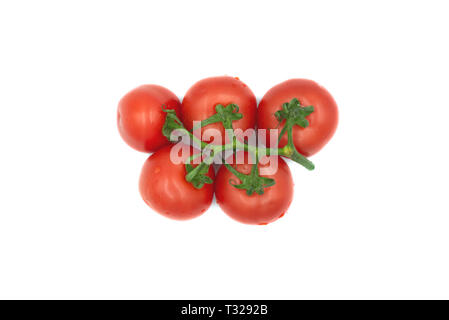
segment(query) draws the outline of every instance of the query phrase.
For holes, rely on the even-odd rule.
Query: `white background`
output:
[[[0,5],[0,298],[275,298],[449,298],[448,122],[449,118],[448,8],[446,1],[246,1],[220,1],[38,1],[2,1]],[[215,203],[203,217],[187,222],[174,222],[156,214],[141,200],[137,186],[140,169],[147,155],[131,150],[119,137],[116,125],[116,105],[123,94],[142,83],[156,83],[167,87],[181,97],[194,82],[208,76],[225,75],[239,76],[259,98],[272,86],[288,78],[301,77],[317,80],[331,92],[339,105],[340,121],[335,137],[323,150],[312,158],[318,168],[312,173],[290,162],[295,182],[295,198],[287,216],[266,227],[243,226],[224,215]]]

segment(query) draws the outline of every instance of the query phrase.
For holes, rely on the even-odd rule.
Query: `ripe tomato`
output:
[[[165,121],[165,113],[162,109],[163,104],[167,109],[173,109],[180,115],[180,101],[172,92],[165,88],[157,85],[143,85],[132,90],[123,97],[118,104],[117,121],[119,131],[122,137],[128,145],[139,151],[146,152],[153,152],[165,145],[170,143],[162,133],[162,127]]]
[[[213,184],[205,184],[201,189],[197,189],[191,184],[185,180],[186,171],[184,163],[175,164],[171,161],[170,152],[177,145],[170,145],[159,150],[150,156],[146,161],[141,172],[139,184],[139,189],[142,197],[149,206],[162,215],[177,220],[185,220],[194,218],[204,213],[210,207],[213,197]],[[215,173],[211,165],[207,175],[214,180]],[[186,160],[189,155],[182,155],[182,162]]]
[[[269,129],[278,128],[279,123],[275,116],[275,112],[281,109],[283,103],[290,102],[292,98],[297,98],[303,107],[311,105],[314,107],[314,112],[308,116],[309,126],[305,128],[295,125],[292,132],[294,145],[298,151],[305,156],[310,156],[318,152],[332,137],[336,129],[338,121],[338,111],[336,103],[328,91],[314,81],[303,79],[292,79],[281,83],[270,89],[264,96],[259,104],[257,121],[259,129]],[[283,147],[287,142],[287,134],[284,134],[278,146]],[[285,120],[279,129],[281,131]]]
[[[259,168],[270,168],[268,173],[260,176],[275,179],[275,185],[265,188],[262,195],[255,193],[251,195],[247,195],[246,190],[235,188],[230,182],[237,184],[242,182],[223,165],[219,169],[215,182],[215,189],[216,201],[224,212],[232,218],[242,223],[251,224],[264,225],[274,221],[283,216],[289,207],[291,203],[293,195],[293,180],[288,166],[282,158],[277,157],[278,164],[277,168],[272,168],[267,164],[259,164]],[[246,160],[244,164],[231,164],[235,169],[244,174],[250,174],[252,166]],[[249,156],[245,153],[245,160]],[[274,160],[274,156],[269,157]]]
[[[257,103],[255,96],[248,86],[237,78],[226,76],[220,76],[203,79],[194,84],[187,92],[184,97],[182,103],[182,121],[188,130],[193,130],[193,121],[197,121],[204,120],[215,114],[215,106],[220,103],[225,107],[229,104],[233,103],[238,105],[240,114],[243,114],[243,118],[233,122],[233,128],[245,130],[249,128],[254,128],[256,119]],[[221,123],[208,124],[204,129],[217,129],[221,135],[221,140],[225,138],[225,131]],[[193,134],[200,138],[201,131],[199,130]],[[203,139],[203,141],[210,143],[214,139]],[[221,144],[220,142],[214,140],[214,144]]]

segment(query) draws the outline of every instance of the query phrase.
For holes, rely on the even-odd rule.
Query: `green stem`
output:
[[[177,130],[185,131],[186,135],[188,133],[192,140],[201,145],[202,150],[210,148],[212,152],[211,157],[213,157],[218,153],[226,150],[230,150],[243,151],[250,152],[257,159],[259,154],[263,151],[265,155],[269,156],[273,155],[277,155],[286,157],[300,164],[309,170],[314,170],[315,166],[312,162],[295,150],[292,134],[291,130],[287,130],[288,136],[288,141],[287,145],[281,148],[268,148],[261,146],[257,146],[249,145],[233,137],[233,142],[223,145],[216,145],[208,144],[202,141],[195,136],[186,129],[179,129]]]

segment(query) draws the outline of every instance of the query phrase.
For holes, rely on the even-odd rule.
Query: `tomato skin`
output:
[[[185,180],[186,171],[184,163],[174,164],[170,159],[170,153],[174,145],[170,145],[162,148],[150,156],[145,162],[140,175],[139,187],[140,193],[144,201],[153,209],[162,215],[175,220],[188,220],[202,215],[210,206],[212,202],[214,189],[213,184],[205,184],[202,189],[197,189],[191,184]],[[215,175],[212,166],[209,169],[208,176],[214,179]]]
[[[270,173],[262,176],[275,179],[275,185],[263,189],[265,193],[261,195],[254,193],[250,196],[246,195],[246,190],[237,189],[229,183],[230,180],[239,185],[241,181],[234,175],[222,164],[217,174],[215,182],[215,190],[216,200],[218,204],[225,213],[232,218],[242,223],[258,225],[264,225],[273,222],[284,215],[292,202],[293,194],[293,180],[288,166],[282,158],[278,157],[278,168]],[[252,165],[247,162],[243,164],[231,164],[238,171],[245,174],[250,174]],[[259,167],[268,167],[268,164],[260,164]],[[249,157],[245,154],[245,158]]]
[[[278,121],[274,115],[276,111],[281,109],[283,103],[291,101],[291,99],[296,97],[303,106],[314,105],[314,112],[308,116],[309,126],[305,128],[295,125],[292,132],[294,144],[298,151],[305,156],[310,156],[317,153],[331,138],[335,132],[338,122],[338,110],[336,102],[327,90],[312,80],[302,79],[292,79],[281,83],[270,89],[264,96],[259,103],[257,120],[259,129],[269,129],[278,128]],[[287,142],[287,135],[285,134],[279,143],[279,147],[283,147]],[[279,130],[284,126],[282,125]]]
[[[239,105],[239,112],[243,114],[243,118],[239,120],[233,121],[233,128],[244,130],[255,127],[257,107],[256,97],[249,87],[237,78],[226,76],[220,76],[203,79],[194,84],[187,92],[184,97],[182,103],[182,121],[188,130],[193,130],[193,121],[197,121],[204,120],[215,114],[215,106],[218,104],[225,106],[231,103]],[[221,134],[222,139],[226,138],[225,131],[221,123],[215,123],[207,126],[202,129],[217,129]],[[201,131],[193,133],[200,138]],[[213,139],[202,139],[206,142],[212,142]],[[213,144],[221,144],[215,140]]]
[[[142,85],[128,92],[120,101],[118,105],[117,118],[117,123],[120,134],[126,143],[133,148],[142,152],[153,152],[162,147],[170,143],[167,138],[162,135],[162,127],[165,121],[165,114],[162,109],[163,104],[168,109],[173,109],[180,115],[180,102],[176,95],[164,87],[156,85]]]

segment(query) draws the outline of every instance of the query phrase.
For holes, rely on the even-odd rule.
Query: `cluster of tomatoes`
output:
[[[318,152],[330,139],[336,130],[338,119],[338,111],[336,103],[328,91],[314,81],[303,79],[291,79],[274,86],[263,96],[258,106],[254,93],[240,79],[226,76],[203,79],[194,84],[186,93],[181,103],[177,96],[166,88],[156,85],[143,85],[127,93],[119,102],[117,120],[119,131],[124,141],[137,150],[152,154],[146,161],[142,169],[139,185],[141,196],[150,207],[164,216],[179,220],[185,220],[200,216],[210,207],[215,193],[217,203],[226,214],[238,221],[249,224],[265,225],[282,217],[290,205],[293,195],[293,180],[288,166],[281,156],[290,158],[310,169],[314,166],[305,158]],[[204,183],[195,186],[186,176],[195,165],[190,165],[187,156],[177,163],[171,161],[170,154],[175,145],[167,137],[166,131],[169,112],[179,126],[190,132],[194,131],[194,121],[202,121],[204,129],[211,128],[226,135],[224,122],[206,121],[217,114],[218,106],[236,106],[233,110],[240,116],[232,118],[232,129],[246,130],[252,128],[271,130],[276,130],[279,154],[266,153],[265,158],[276,157],[277,167],[272,170],[266,167],[269,161],[234,163],[230,162],[220,166],[215,174],[214,166],[209,164],[202,166],[199,175]],[[245,147],[235,153],[243,153],[244,159],[250,159],[250,150],[258,150]],[[212,142],[207,139],[203,139],[203,144]],[[266,147],[270,148],[269,141]],[[263,168],[267,169],[261,174]]]

